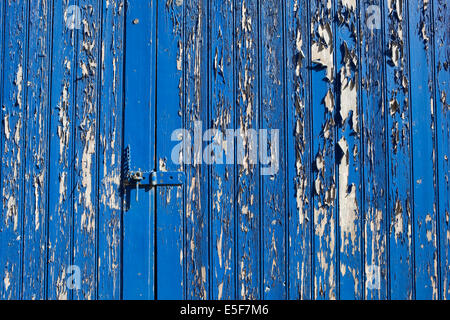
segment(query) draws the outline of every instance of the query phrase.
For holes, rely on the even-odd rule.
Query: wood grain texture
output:
[[[156,116],[156,162],[153,168],[160,171],[183,171],[183,161],[179,161],[185,154],[182,148],[178,154],[172,154],[172,145],[167,142],[177,143],[184,138],[172,133],[183,127],[184,111],[184,89],[185,63],[186,59],[183,48],[184,24],[183,16],[184,4],[176,2],[167,2],[166,4],[158,3],[157,63],[156,67],[159,73],[165,75],[157,77],[156,92],[157,105]],[[183,245],[184,239],[184,187],[159,187],[156,191],[156,246],[161,249],[157,250],[156,263],[157,299],[182,299],[185,295],[185,250]],[[173,158],[175,156],[178,163],[174,163]]]
[[[409,1],[408,19],[410,68],[410,83],[412,148],[413,189],[414,233],[415,275],[416,299],[439,299],[438,238],[437,167],[436,115],[436,108],[434,88],[433,42],[432,5],[428,1]]]
[[[264,294],[261,298],[268,299],[286,299],[287,295],[286,252],[286,230],[287,226],[286,205],[286,161],[284,157],[280,160],[280,154],[286,154],[285,127],[286,108],[285,101],[285,77],[284,14],[284,3],[277,1],[262,1],[260,5],[260,59],[261,85],[260,89],[261,99],[261,108],[260,129],[258,133],[259,143],[258,148],[261,179],[261,194],[262,243],[263,269],[262,282]]]
[[[29,10],[27,0],[8,2],[4,4],[4,29],[2,29],[3,37],[4,55],[3,60],[9,62],[3,65],[2,102],[2,123],[1,144],[2,157],[1,180],[2,213],[0,223],[0,243],[2,250],[0,258],[0,273],[3,281],[0,281],[0,295],[2,299],[19,299],[22,291],[23,246],[24,198],[24,156],[26,119],[27,81],[28,72],[27,67]]]
[[[96,3],[80,0],[78,4],[82,11],[81,28],[77,33],[76,62],[74,67],[76,71],[75,114],[72,120],[75,126],[74,137],[74,162],[73,166],[74,172],[73,200],[74,216],[73,265],[80,267],[82,283],[80,290],[74,290],[74,299],[95,299],[97,290],[97,258],[98,201],[98,175],[99,133],[98,118],[101,111],[98,98],[100,76],[101,32],[102,8]]]
[[[384,100],[385,92],[384,75],[383,24],[380,25],[381,29],[369,28],[368,24],[370,18],[369,11],[370,4],[365,3],[360,9],[360,21],[361,39],[359,64],[360,62],[361,94],[362,115],[361,117],[363,142],[362,143],[363,196],[361,206],[363,217],[362,225],[363,259],[362,277],[363,295],[364,299],[386,298],[386,294],[369,287],[371,266],[386,266],[388,258],[386,247],[386,220],[388,207],[387,190],[388,186],[387,167],[387,155],[386,130],[387,113]],[[387,290],[387,283],[385,278],[381,278],[381,290]],[[381,13],[382,1],[375,1],[373,5],[379,6]]]
[[[69,275],[69,268],[72,264],[73,216],[73,162],[74,156],[73,147],[74,127],[73,123],[75,91],[76,67],[76,30],[70,30],[66,25],[64,14],[69,6],[69,1],[56,3],[53,9],[52,66],[51,78],[50,117],[50,138],[49,165],[48,244],[48,252],[47,256],[48,262],[47,299],[71,299],[71,294],[66,285]]]
[[[409,54],[407,3],[402,0],[396,1],[385,1],[383,5],[384,21],[384,42],[383,46],[385,53],[385,82],[386,92],[385,101],[387,117],[387,132],[386,130],[388,165],[388,208],[389,216],[381,221],[381,228],[386,222],[388,227],[387,242],[385,250],[388,250],[389,264],[384,266],[388,269],[383,272],[388,285],[396,288],[395,294],[406,294],[402,298],[414,297],[414,247],[413,238],[415,217],[412,205],[413,200],[412,179],[411,118],[411,114]],[[377,293],[379,298],[393,296],[384,288]],[[389,273],[391,279],[386,279]]]
[[[449,69],[450,49],[448,33],[445,28],[450,18],[450,8],[449,4],[441,0],[434,0],[432,4],[433,11],[432,15],[433,27],[433,44],[434,60],[434,93],[436,130],[437,142],[436,154],[438,201],[438,225],[439,256],[438,267],[440,271],[440,298],[445,300],[450,299],[450,165],[449,161],[450,147],[450,105],[447,99],[449,93],[450,73]]]
[[[155,106],[156,56],[155,49],[156,1],[127,1],[126,6],[125,43],[124,52],[125,56],[124,69],[124,97],[123,144],[122,148],[130,147],[130,171],[140,170],[145,172],[151,170],[155,161]],[[155,234],[155,189],[133,187],[123,188],[124,210],[122,216],[122,228],[121,232],[122,244],[122,290],[121,299],[155,299],[155,252],[154,248]]]
[[[336,116],[337,122],[337,144],[338,182],[338,236],[339,263],[338,268],[339,280],[339,299],[361,299],[363,294],[362,261],[362,210],[362,164],[362,142],[360,72],[359,48],[360,34],[359,11],[356,3],[339,0],[335,1],[336,19],[335,53],[336,61],[336,85],[337,91],[335,96],[336,108],[338,112]]]
[[[123,98],[123,69],[124,47],[123,31],[125,20],[125,12],[124,1],[118,0],[104,2],[102,7],[103,17],[101,21],[102,25],[101,57],[98,68],[101,78],[99,93],[100,97],[98,156],[98,181],[99,185],[98,198],[98,273],[98,299],[119,299],[121,294],[121,219],[122,207],[121,182],[122,155],[121,148],[122,144]]]
[[[51,60],[52,18],[52,5],[50,1],[42,0],[30,2],[29,33],[27,67],[28,76],[27,84],[26,111],[24,120],[26,124],[25,137],[24,189],[28,191],[24,192],[24,223],[23,274],[22,299],[46,299],[47,242],[47,224],[49,169],[48,171],[49,143],[50,108],[49,98],[50,88],[49,76]]]
[[[337,209],[336,154],[336,123],[335,118],[336,110],[336,95],[334,91],[336,78],[335,37],[335,28],[333,20],[335,8],[332,2],[328,0],[324,0],[311,3],[310,10],[310,31],[311,41],[310,45],[312,66],[311,72],[312,126],[311,130],[313,139],[312,149],[313,173],[312,181],[313,189],[312,193],[314,230],[313,235],[313,268],[314,299],[334,299],[338,298],[337,277],[338,268]]]
[[[236,12],[236,65],[235,69],[236,97],[236,117],[235,128],[239,128],[239,133],[244,144],[242,152],[236,154],[244,160],[237,164],[236,181],[236,196],[237,205],[236,216],[238,220],[237,237],[237,256],[236,260],[238,276],[238,299],[262,299],[261,273],[260,266],[263,260],[261,255],[262,245],[261,241],[260,180],[259,167],[254,163],[250,163],[248,159],[257,151],[250,148],[249,139],[249,131],[260,129],[260,75],[259,66],[260,62],[259,49],[259,33],[258,21],[259,11],[258,2],[254,0],[245,0],[241,2],[235,2]]]
[[[209,191],[209,167],[204,163],[202,154],[203,146],[203,132],[210,128],[208,108],[208,84],[209,78],[208,71],[208,51],[207,42],[209,30],[207,20],[209,7],[206,1],[198,0],[185,0],[184,4],[185,8],[185,21],[184,52],[186,56],[186,69],[184,82],[185,104],[184,126],[192,135],[191,147],[192,153],[192,161],[185,166],[186,180],[185,188],[186,192],[186,231],[185,235],[186,257],[186,299],[208,299],[210,286],[209,241],[210,214],[208,197]]]
[[[236,51],[234,30],[236,22],[234,1],[229,0],[225,1],[212,1],[209,15],[212,28],[210,32],[209,39],[211,46],[209,58],[210,88],[210,118],[211,128],[217,130],[208,142],[209,145],[213,145],[212,154],[207,151],[203,152],[212,162],[210,177],[210,193],[211,231],[210,246],[211,298],[228,300],[236,298],[237,289],[236,285],[237,277],[236,250],[237,242],[236,229],[237,225],[235,196],[236,188],[236,172],[234,135],[227,131],[234,128],[236,123],[235,102],[236,89],[235,82],[235,57]]]
[[[311,195],[312,195],[311,170],[312,166],[311,149],[312,145],[311,124],[312,118],[310,88],[310,62],[309,11],[309,1],[301,1],[293,0],[286,3],[285,17],[286,21],[286,33],[285,37],[286,47],[286,91],[287,119],[286,128],[287,144],[286,148],[287,168],[287,187],[288,201],[287,206],[288,222],[288,258],[287,262],[288,268],[288,293],[290,299],[311,299],[312,295],[312,232],[313,228]]]

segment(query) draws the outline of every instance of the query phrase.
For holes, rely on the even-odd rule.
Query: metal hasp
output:
[[[136,186],[138,189],[140,185],[144,187],[165,186],[180,186],[184,184],[184,173],[177,171],[172,172],[154,171],[141,171],[143,170],[132,171],[130,170],[131,166],[130,146],[126,146],[124,154],[124,161],[123,182],[123,186],[128,187]]]
[[[151,186],[149,187],[158,186],[180,186],[184,184],[184,176],[185,176],[183,172],[168,172],[156,171],[148,172],[137,171],[133,172],[128,172],[125,176],[124,174],[123,185],[126,187],[135,186],[138,184],[141,186]]]
[[[184,173],[182,172],[169,172],[157,171],[153,171],[150,175],[151,185],[154,186],[180,186],[184,184]]]

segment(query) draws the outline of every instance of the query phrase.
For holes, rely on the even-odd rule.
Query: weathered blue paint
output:
[[[433,40],[431,19],[433,9],[431,4],[427,1],[409,1],[409,48],[411,77],[409,87],[410,85],[412,148],[412,164],[413,204],[412,209],[414,213],[414,249],[416,272],[416,287],[424,289],[416,290],[415,294],[417,299],[437,299],[439,295],[439,275],[438,232],[437,173],[436,126],[435,122],[436,108],[434,89]]]
[[[386,266],[386,273],[390,275],[386,280],[386,287],[380,293],[380,297],[401,298],[396,295],[407,295],[402,298],[414,298],[414,288],[411,284],[415,275],[413,250],[414,214],[412,207],[413,201],[412,187],[411,136],[411,114],[409,77],[410,73],[409,66],[410,58],[409,54],[407,2],[403,0],[395,2],[384,1],[384,12],[388,13],[384,19],[384,36],[383,43],[386,53],[384,59],[386,96],[384,101],[387,120],[386,134],[387,146],[387,198],[386,235],[386,258],[389,262]],[[395,288],[394,295],[388,290],[389,285]]]
[[[286,54],[286,94],[287,114],[286,133],[288,146],[293,146],[286,149],[287,162],[288,222],[288,269],[288,294],[290,299],[311,299],[312,295],[312,234],[313,230],[311,193],[312,194],[311,127],[312,122],[310,86],[310,49],[310,37],[307,36],[309,28],[309,1],[300,1],[296,7],[297,1],[293,0],[286,3]]]
[[[167,143],[173,139],[172,132],[183,127],[184,95],[185,63],[182,46],[184,33],[183,7],[173,2],[164,6],[160,1],[156,4],[158,16],[157,40],[157,73],[165,76],[158,76],[156,91],[157,106],[156,115],[156,160],[154,168],[160,171],[183,171],[182,166],[174,164],[172,160],[172,143]],[[184,187],[161,187],[156,189],[156,248],[161,248],[156,250],[156,298],[161,299],[180,299],[184,298],[186,278],[184,273],[186,257],[184,244],[185,225],[183,203]]]
[[[434,100],[436,104],[436,127],[437,143],[436,152],[437,162],[438,206],[439,218],[438,222],[439,260],[440,279],[439,283],[441,287],[440,294],[442,299],[446,299],[450,298],[450,212],[450,164],[448,155],[450,152],[450,112],[447,98],[450,79],[449,74],[448,61],[450,53],[450,49],[448,45],[449,37],[445,27],[447,24],[450,13],[450,6],[444,1],[439,0],[432,3],[433,10],[433,28],[434,32],[433,43],[434,57],[433,55],[434,73],[434,89],[435,95]]]
[[[97,270],[98,276],[97,281],[98,299],[119,299],[121,295],[121,243],[121,220],[122,198],[119,193],[120,188],[122,144],[123,102],[123,75],[124,37],[123,37],[125,9],[122,1],[114,1],[103,2],[102,36],[101,49],[102,54],[98,68],[101,75],[100,89],[99,136],[98,148],[99,152],[98,159],[99,190],[98,233],[98,265]]]
[[[335,23],[336,27],[335,41],[336,73],[336,85],[337,91],[335,97],[336,109],[337,149],[337,163],[338,213],[337,222],[338,228],[337,237],[338,273],[339,277],[338,290],[340,299],[360,299],[364,296],[362,288],[363,282],[362,273],[357,271],[362,269],[362,210],[362,144],[362,112],[360,79],[359,75],[361,62],[358,58],[360,56],[358,42],[361,30],[366,26],[360,24],[358,2],[353,5],[345,4],[341,1],[335,1],[335,7],[337,19]]]
[[[329,0],[323,0],[310,3],[309,16],[311,67],[310,65],[311,81],[310,86],[312,121],[311,131],[312,135],[311,147],[312,165],[312,192],[310,197],[312,205],[313,241],[312,260],[313,299],[330,299],[337,298],[337,262],[337,221],[336,208],[337,204],[336,161],[336,133],[335,118],[336,108],[335,103],[337,95],[334,89],[336,77],[335,72],[335,58],[334,37],[336,28],[333,20],[334,6]]]
[[[26,0],[5,3],[4,8],[3,51],[3,60],[9,63],[3,63],[2,74],[2,136],[1,142],[2,158],[1,181],[2,207],[1,232],[0,241],[2,253],[0,259],[0,267],[2,271],[4,280],[1,285],[1,297],[7,299],[17,299],[21,296],[23,279],[22,275],[24,240],[23,234],[24,230],[24,181],[25,157],[24,152],[25,142],[24,135],[26,108],[28,69],[27,59],[28,51],[28,5]]]
[[[236,185],[236,167],[233,163],[211,167],[210,185],[211,239],[210,257],[211,279],[211,299],[232,299],[236,296],[237,288],[238,261],[236,256],[237,238],[236,200],[234,196],[238,189]],[[235,56],[237,48],[235,42],[235,10],[233,0],[211,2],[210,9],[211,30],[210,35],[211,46],[209,58],[210,68],[210,111],[211,127],[225,133],[228,128],[235,127],[236,123],[235,90]],[[231,24],[232,28],[222,28],[226,24]],[[214,159],[220,155],[213,155]]]
[[[284,1],[230,0],[104,1],[82,0],[3,1],[0,7],[0,71],[1,132],[0,299],[447,299],[450,295],[449,159],[450,154],[449,63],[449,6],[444,0],[294,0]],[[184,186],[126,186],[122,183],[125,147],[130,146],[130,170],[185,172]],[[254,129],[269,129],[267,150],[254,150],[246,139],[243,163],[237,163],[239,147],[226,136],[226,129],[237,129],[238,136]],[[249,163],[252,153],[272,155],[276,138],[280,143],[278,173],[269,176],[261,174],[265,164]],[[173,161],[181,127],[190,130],[192,163],[180,165]],[[80,28],[68,28],[68,7],[77,5],[82,11]],[[374,5],[380,9],[380,25],[373,29],[367,25]],[[220,129],[227,141],[199,136],[209,129]],[[79,289],[66,286],[79,267],[81,280]],[[225,164],[208,165],[205,161],[218,159],[223,148]],[[374,287],[370,272],[380,270],[379,287]],[[193,135],[199,120],[202,124],[200,135]],[[218,148],[206,149],[214,139]],[[279,136],[270,133],[270,129],[279,129]]]
[[[52,161],[47,160],[48,164],[49,187],[48,200],[48,226],[47,243],[48,249],[47,260],[47,299],[66,299],[71,298],[71,294],[67,289],[65,282],[67,275],[66,271],[72,263],[73,215],[73,208],[72,203],[74,186],[72,170],[74,157],[72,148],[73,140],[73,127],[72,122],[74,111],[74,99],[76,62],[75,49],[76,42],[74,37],[76,33],[66,27],[64,19],[64,12],[68,6],[68,2],[56,2],[53,7],[52,41],[51,45],[52,51],[49,55],[51,59],[50,82],[51,80],[49,111],[50,116],[49,123],[49,157]]]
[[[124,102],[123,143],[122,148],[129,145],[131,149],[131,170],[152,170],[155,162],[154,145],[156,140],[155,133],[155,88],[154,84],[156,79],[155,64],[155,1],[134,1],[122,4],[125,6],[124,53]],[[122,280],[122,299],[153,299],[155,295],[154,283],[155,259],[154,247],[155,215],[155,189],[148,190],[128,188],[124,190],[125,196],[122,214],[122,268],[121,272]]]
[[[235,195],[236,203],[235,215],[237,220],[236,249],[237,294],[236,298],[243,299],[262,299],[261,271],[260,267],[262,263],[260,232],[262,218],[260,210],[261,195],[259,167],[253,164],[243,164],[235,163],[236,177],[236,191]],[[258,21],[259,13],[258,0],[241,1],[235,1],[235,41],[236,45],[235,84],[235,128],[241,128],[245,131],[251,129],[258,130],[260,126],[260,97],[258,93],[260,89],[259,70],[260,61],[259,52],[259,38],[260,30]],[[248,155],[251,151],[247,145],[243,152]]]
[[[384,56],[381,30],[372,30],[365,28],[363,22],[360,22],[361,38],[360,53],[360,79],[364,79],[360,84],[360,99],[362,108],[360,119],[362,130],[362,200],[360,208],[361,212],[362,245],[362,270],[366,270],[371,264],[386,265],[386,257],[384,235],[386,231],[376,220],[387,216],[387,189],[387,168],[386,161],[387,147],[385,138],[386,130],[383,86]],[[361,21],[367,18],[366,13],[370,5],[376,5],[381,6],[382,1],[375,1],[367,3],[361,1],[359,16]],[[363,295],[366,299],[377,298],[365,286],[365,272],[360,274]]]

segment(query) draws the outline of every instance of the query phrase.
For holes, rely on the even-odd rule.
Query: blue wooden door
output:
[[[449,7],[445,0],[161,0],[13,0],[0,4],[0,99],[1,111],[0,144],[2,162],[0,178],[0,299],[447,299],[450,294],[449,158],[450,154],[449,61]]]

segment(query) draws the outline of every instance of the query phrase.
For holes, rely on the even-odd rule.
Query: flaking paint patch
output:
[[[223,290],[223,282],[219,284],[218,287],[218,300],[222,300]]]
[[[67,179],[67,172],[63,171],[64,172],[60,172],[59,177],[59,205],[62,206],[66,198],[67,184],[66,177]]]
[[[10,135],[11,131],[9,123],[9,114],[5,114],[3,120],[4,132],[6,140],[8,140],[10,139]]]
[[[11,283],[10,280],[10,274],[7,269],[6,271],[5,269],[5,275],[3,280],[4,284],[4,289],[6,293],[9,289]]]
[[[56,289],[57,299],[60,300],[67,300],[68,298],[68,293],[66,279],[66,271],[64,267],[63,266],[58,276],[56,283]]]
[[[395,215],[394,218],[394,227],[395,237],[396,241],[402,236],[404,231],[403,214],[403,208],[401,202],[397,199],[394,210]]]
[[[384,236],[381,231],[383,226],[382,224],[383,220],[383,211],[379,209],[370,208],[367,212],[367,220],[365,232],[365,238],[368,239],[368,234],[372,235],[370,236],[371,241],[365,241],[365,249],[366,257],[364,269],[365,275],[369,274],[369,271],[372,266],[381,266],[385,264],[384,256],[386,245],[386,241]],[[381,287],[377,290],[370,290],[366,285],[365,290],[365,296],[371,296],[375,294],[381,295]],[[371,254],[369,255],[369,246]]]
[[[355,10],[356,6],[356,0],[340,0],[342,1],[342,5],[351,10]]]
[[[118,198],[118,191],[120,187],[121,179],[120,170],[116,169],[110,173],[107,172],[107,167],[105,164],[104,168],[105,172],[104,171],[104,176],[102,180],[103,190],[101,197],[101,203],[111,209],[116,210],[121,210],[121,201],[119,196]]]
[[[81,163],[81,184],[85,191],[79,194],[79,202],[84,204],[84,208],[83,213],[81,217],[81,223],[80,227],[87,230],[89,232],[93,232],[95,229],[94,209],[92,201],[93,184],[92,169],[93,157],[96,150],[96,146],[94,126],[90,126],[86,134]]]
[[[223,232],[223,228],[221,228],[221,231],[220,236],[217,242],[217,252],[219,261],[219,265],[221,269],[222,267],[222,250]]]
[[[334,263],[335,247],[335,221],[333,216],[328,216],[327,208],[325,207],[314,208],[315,232],[319,239],[319,245],[316,250],[317,261],[321,271],[318,275],[316,273],[314,279],[315,297],[323,296],[327,287],[328,291],[327,293],[330,299],[336,299],[336,294],[335,267]]]
[[[16,198],[12,195],[8,195],[6,196],[7,200],[7,212],[5,218],[5,225],[8,226],[11,219],[13,220],[13,230],[17,232],[18,224],[18,213],[17,202]]]
[[[19,64],[18,69],[16,73],[15,84],[17,88],[16,100],[16,104],[20,109],[22,106],[22,99],[23,79],[23,68],[21,64]]]
[[[344,248],[349,245],[350,245],[349,240],[351,240],[351,246],[354,254],[358,246],[357,231],[358,228],[357,223],[359,211],[356,195],[356,187],[354,183],[349,186],[349,161],[350,155],[347,141],[343,136],[339,142],[339,145],[344,154],[339,165],[339,221],[341,229],[341,252],[344,252]]]
[[[331,29],[327,23],[326,28],[319,27],[321,31],[320,33],[325,36],[325,40],[327,44],[326,46],[321,43],[316,42],[312,44],[311,50],[312,58],[312,62],[327,68],[326,76],[329,81],[332,82],[334,78],[334,70],[333,51],[331,33]]]
[[[42,187],[44,186],[45,172],[41,172],[41,174],[35,176],[33,180],[34,197],[35,201],[34,207],[35,207],[34,213],[35,217],[35,231],[39,230],[40,224],[40,216],[39,205],[42,200],[42,198],[40,201],[40,196],[42,193]]]
[[[358,102],[357,97],[357,83],[355,79],[358,79],[358,74],[356,71],[353,75],[351,71],[357,69],[357,61],[358,61],[355,50],[350,50],[347,46],[346,42],[343,43],[344,55],[343,59],[345,64],[340,71],[340,112],[343,123],[348,117],[352,111],[352,126],[354,131],[359,132],[357,106]]]
[[[60,156],[59,158],[60,164],[67,164],[67,157],[66,152],[69,146],[70,134],[70,122],[68,114],[69,98],[69,86],[67,82],[63,86],[62,92],[60,100],[58,107],[59,123],[57,130],[58,135],[60,144],[59,146]],[[70,63],[66,61],[66,70],[70,70]]]
[[[21,118],[19,118],[16,123],[14,137],[14,141],[17,147],[18,147],[16,155],[17,155],[17,164],[19,164],[20,166],[21,160],[21,156],[20,158],[21,151],[20,147],[21,137],[22,126],[22,122]],[[16,178],[16,173],[15,176]],[[15,173],[15,170],[14,171]]]

